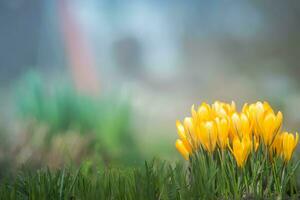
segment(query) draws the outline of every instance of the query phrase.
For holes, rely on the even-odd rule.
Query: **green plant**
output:
[[[83,135],[90,136],[94,138],[89,146],[95,152],[99,152],[103,160],[107,163],[114,160],[123,163],[132,163],[136,160],[140,160],[140,155],[132,135],[131,124],[131,109],[128,100],[120,100],[117,95],[104,95],[100,97],[94,97],[80,94],[69,84],[64,84],[60,83],[52,84],[52,88],[48,86],[38,73],[34,72],[30,72],[21,79],[16,89],[16,108],[19,118],[26,121],[34,121],[39,124],[45,124],[48,128],[46,140],[50,144],[53,137],[58,134],[64,134],[69,132],[69,130],[73,130]]]
[[[132,168],[107,168],[100,170],[96,173],[87,173],[81,170],[76,170],[73,168],[67,168],[52,172],[47,169],[31,172],[27,170],[22,170],[16,178],[10,178],[0,183],[0,198],[8,200],[11,199],[106,199],[125,199],[129,200],[142,199],[149,200],[164,199],[177,200],[181,199],[185,200],[190,199],[273,199],[277,197],[277,194],[271,191],[262,197],[250,196],[246,193],[242,187],[237,187],[237,191],[233,190],[227,190],[227,182],[231,181],[231,184],[238,184],[239,179],[238,177],[239,171],[229,172],[223,175],[216,173],[215,166],[210,163],[211,161],[207,160],[203,163],[200,157],[194,159],[190,166],[185,166],[181,163],[171,164],[163,161],[155,160],[149,162],[145,162],[144,166]],[[297,190],[292,192],[288,191],[284,195],[283,199],[295,199],[299,198],[299,187]],[[203,168],[204,164],[210,167]]]
[[[216,195],[221,196],[227,199],[250,198],[261,199],[265,197],[276,199],[288,198],[288,195],[294,195],[297,191],[294,177],[300,161],[294,163],[291,159],[298,142],[299,137],[298,133],[294,134],[285,131],[281,132],[282,121],[283,117],[280,111],[276,114],[267,102],[263,103],[259,102],[252,104],[245,104],[241,112],[238,112],[235,107],[235,103],[228,104],[217,101],[210,106],[204,102],[196,111],[193,105],[191,111],[193,117],[186,117],[182,123],[177,121],[177,128],[180,139],[176,140],[176,147],[183,157],[189,161],[190,170],[195,174],[201,174],[195,179],[191,176],[191,185],[199,185],[199,187],[195,192],[200,198],[207,199],[211,199],[210,193],[216,191],[222,192]],[[221,187],[217,190],[216,187]]]

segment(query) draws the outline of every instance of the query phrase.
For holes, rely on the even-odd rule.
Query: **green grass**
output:
[[[217,173],[216,166],[212,165],[210,167],[204,166],[196,159],[189,165],[185,165],[181,163],[171,164],[163,161],[155,160],[150,162],[146,162],[143,166],[132,168],[107,168],[91,173],[83,169],[76,170],[69,168],[53,171],[45,169],[34,172],[22,169],[16,177],[7,179],[1,181],[0,190],[0,199],[66,199],[154,199],[185,199],[277,199],[299,199],[298,190],[287,190],[281,197],[273,191],[267,191],[268,186],[262,183],[262,189],[264,192],[262,196],[254,196],[245,189],[241,183],[236,190],[226,190],[226,184],[231,181],[230,185],[236,184],[240,181],[238,170],[228,173],[224,176]]]

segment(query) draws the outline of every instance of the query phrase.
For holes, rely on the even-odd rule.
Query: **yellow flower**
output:
[[[212,109],[214,116],[218,117],[225,118],[229,115],[228,114],[225,108],[225,104],[221,102],[217,101],[212,104]]]
[[[202,103],[201,106],[200,105],[197,112],[198,116],[198,119],[201,121],[206,121],[211,119],[211,109],[210,105],[209,105],[206,103]]]
[[[286,132],[285,131],[282,135],[282,154],[285,161],[288,162],[290,160],[295,149],[299,139],[299,136],[297,132],[295,137],[293,134]]]
[[[236,113],[234,113],[231,117],[231,123],[232,121],[231,127],[231,131],[233,135],[231,136],[232,138],[237,137],[240,139],[244,136],[250,137],[251,127],[249,120],[246,114],[242,113],[240,115]]]
[[[243,110],[248,116],[251,121],[252,126],[253,124],[253,129],[254,135],[258,136],[261,131],[261,121],[263,121],[263,118],[266,113],[270,111],[270,106],[267,105],[269,104],[265,102],[265,103],[258,102],[256,103],[248,105],[250,106],[246,105],[244,106]]]
[[[216,118],[215,120],[217,128],[217,142],[220,148],[224,150],[227,146],[228,141],[229,129],[230,126],[228,120],[225,118],[219,119],[221,118]]]
[[[263,119],[260,123],[261,123],[262,129],[262,133],[261,131],[263,141],[266,146],[268,146],[272,145],[273,141],[274,141],[275,137],[280,130],[281,129],[282,121],[282,113],[280,112],[278,112],[276,116],[273,112],[269,112]]]
[[[232,115],[235,111],[236,105],[235,107],[235,103],[233,100],[231,104],[227,104],[219,101],[215,101],[212,105],[212,109],[214,117],[227,118],[227,117]]]
[[[265,145],[270,147],[272,144],[276,136],[280,130],[282,123],[282,119],[283,117],[281,112],[279,111],[276,116],[271,106],[267,102],[261,103],[262,102],[257,102],[257,103],[246,106],[242,109],[246,112],[250,120],[253,127],[253,132],[255,136],[260,136]]]
[[[250,107],[251,105],[253,108],[253,104],[252,104],[249,106],[247,103],[245,103],[242,109],[242,113],[243,113],[247,116],[249,125],[250,125],[251,129],[252,132],[254,136],[258,136],[258,131],[256,130],[255,121],[253,116],[254,116],[250,111]]]
[[[229,104],[223,103],[224,106],[223,106],[226,111],[229,117],[230,116],[235,112],[236,112],[236,105],[234,101],[232,101],[231,104]]]
[[[193,146],[197,145],[195,144],[197,135],[196,132],[195,128],[194,119],[190,117],[186,117],[183,122],[183,124],[185,131],[186,135],[190,138],[190,141],[192,145]]]
[[[189,139],[186,134],[185,132],[185,128],[184,127],[181,123],[180,121],[176,121],[176,125],[178,134],[180,139],[185,147],[190,154],[192,151],[192,146],[189,141]]]
[[[175,145],[177,149],[186,160],[190,159],[189,158],[189,153],[184,144],[180,139],[177,139]]]
[[[251,142],[249,138],[250,137],[243,137],[241,141],[239,138],[235,137],[233,141],[232,148],[229,145],[229,148],[236,160],[238,166],[242,168],[244,166],[251,151]]]
[[[184,127],[178,119],[176,122],[176,126],[178,134],[181,140],[182,138],[186,139],[186,135]]]
[[[271,157],[276,156],[282,156],[286,162],[290,160],[298,141],[298,133],[294,136],[287,132],[279,134],[282,124],[283,117],[280,110],[276,115],[268,102],[257,102],[253,104],[244,104],[242,111],[240,113],[236,111],[236,107],[234,101],[230,104],[224,103],[216,100],[212,105],[203,102],[197,109],[194,105],[191,108],[191,116],[184,118],[183,122],[177,121],[176,126],[179,138],[176,142],[176,147],[186,160],[187,158],[201,147],[208,153],[213,153],[217,147],[223,151],[229,148],[237,162],[239,167],[243,167],[250,153],[256,153],[260,145],[263,144],[267,147]]]
[[[275,153],[275,155],[280,156],[282,156],[283,144],[283,134],[277,134],[275,137],[274,142],[273,142],[271,147],[270,149],[270,153],[273,158],[273,153]]]
[[[252,118],[257,122],[261,121],[264,115],[269,112],[273,112],[273,111],[270,105],[266,102],[262,103],[260,101],[256,102],[258,103],[250,104],[248,108],[249,114],[251,117],[249,118]]]
[[[201,123],[199,133],[199,139],[202,145],[208,152],[212,153],[214,150],[216,146],[217,140],[217,132],[215,123],[212,121],[209,121]]]

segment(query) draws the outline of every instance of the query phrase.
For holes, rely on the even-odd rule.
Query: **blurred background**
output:
[[[88,170],[95,167],[113,165],[137,165],[155,156],[168,160],[181,160],[173,145],[176,137],[175,120],[180,119],[189,114],[190,106],[204,101],[211,103],[215,100],[228,101],[235,100],[240,108],[244,102],[253,102],[259,100],[268,100],[274,108],[284,111],[284,125],[291,131],[299,130],[300,72],[300,1],[189,1],[150,1],[140,0],[126,1],[104,0],[60,0],[48,1],[26,0],[0,0],[0,171],[1,175],[24,164],[34,168],[49,165],[52,169],[67,165],[79,165]]]

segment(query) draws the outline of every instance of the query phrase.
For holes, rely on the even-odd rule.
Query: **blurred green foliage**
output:
[[[19,82],[15,90],[16,100],[16,108],[18,115],[22,120],[27,121],[33,120],[38,123],[42,123],[47,125],[49,129],[49,133],[47,137],[50,141],[53,136],[59,134],[65,134],[70,130],[74,130],[85,136],[91,136],[94,138],[89,148],[93,148],[93,151],[100,152],[104,160],[113,161],[124,163],[130,163],[139,160],[140,156],[132,134],[131,125],[131,108],[128,100],[121,99],[116,95],[109,95],[98,97],[94,97],[80,94],[69,84],[52,84],[52,89],[48,86],[38,73],[34,72],[30,72],[23,77]]]

